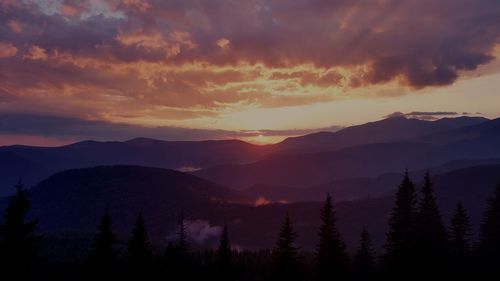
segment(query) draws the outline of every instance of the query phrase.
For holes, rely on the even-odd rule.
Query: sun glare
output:
[[[246,137],[240,138],[244,141],[255,144],[262,145],[272,144],[280,142],[290,136],[267,136],[263,134],[258,134],[260,135]]]

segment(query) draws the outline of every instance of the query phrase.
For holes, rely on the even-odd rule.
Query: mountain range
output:
[[[226,163],[243,163],[255,161],[267,153],[268,148],[264,146],[258,146],[236,140],[218,141],[162,141],[150,139],[139,138],[123,142],[109,142],[85,141],[59,147],[48,147],[10,146],[0,147],[0,196],[12,193],[12,184],[22,178],[26,185],[31,186],[53,174],[64,170],[104,165],[140,165],[189,171]]]
[[[279,184],[289,185],[320,184],[339,178],[363,176],[376,176],[386,172],[400,171],[402,167],[428,167],[459,159],[482,158],[491,153],[490,159],[499,154],[490,151],[497,148],[491,140],[482,138],[491,134],[497,141],[500,121],[476,117],[448,118],[432,121],[402,118],[390,118],[357,126],[348,127],[334,133],[326,132],[291,138],[275,145],[255,145],[236,140],[206,141],[164,141],[140,138],[122,142],[108,142],[86,141],[59,147],[4,146],[0,148],[0,196],[13,193],[11,186],[21,178],[29,187],[54,173],[64,170],[102,165],[139,165],[189,171],[198,171],[197,175],[226,185],[231,188],[242,189],[257,184],[277,184],[273,176],[278,178]],[[302,171],[295,176],[304,175],[291,182],[281,183],[283,173],[288,174],[298,170]],[[388,160],[381,165],[378,161],[381,157]],[[476,148],[469,148],[474,145],[480,146]]]
[[[469,126],[478,125],[489,120],[481,117],[465,117],[444,118],[433,121],[428,121],[417,119],[410,119],[403,117],[394,117],[359,125],[348,127],[336,132],[322,132],[296,137],[291,137],[276,145],[281,150],[304,152],[313,152],[330,151],[362,144],[390,142],[401,141],[429,135],[441,132],[447,132],[451,130]]]
[[[375,177],[386,173],[399,172],[406,168],[410,170],[428,169],[437,168],[452,161],[462,161],[469,160],[476,161],[500,157],[500,119],[481,122],[475,125],[465,126],[410,138],[379,143],[362,144],[331,151],[304,153],[276,153],[256,162],[245,164],[229,164],[212,167],[194,172],[198,176],[238,189],[244,189],[257,184],[297,186],[309,186],[322,184],[336,180],[360,177]],[[405,123],[409,126],[423,122],[434,123],[427,121],[420,121],[415,123],[410,119],[397,118],[379,121],[390,129],[395,124]],[[373,128],[374,124],[367,124],[368,128]],[[342,130],[333,134],[342,134]]]
[[[102,214],[107,210],[113,218],[115,231],[122,236],[127,236],[137,213],[143,213],[152,237],[160,245],[176,234],[180,213],[184,212],[193,240],[202,244],[215,242],[223,224],[230,226],[233,244],[242,248],[271,247],[283,217],[287,213],[291,214],[299,233],[298,243],[306,249],[313,249],[315,244],[321,203],[329,192],[335,201],[340,230],[350,249],[355,247],[361,227],[365,226],[372,232],[375,245],[380,248],[385,238],[387,222],[393,203],[393,197],[406,168],[419,187],[424,172],[431,172],[444,220],[448,223],[453,206],[461,199],[469,211],[476,231],[487,199],[500,179],[500,119],[489,120],[482,118],[462,117],[429,121],[401,118],[392,118],[344,129],[334,133],[325,132],[288,139],[278,144],[259,146],[235,140],[192,142],[172,142],[140,138],[124,142],[103,142],[87,141],[59,147],[42,147],[12,146],[0,147],[0,194],[7,195],[15,191],[12,187],[21,176],[28,187],[33,206],[30,215],[40,220],[40,231],[51,237],[75,237],[92,234]],[[4,210],[7,200],[5,196],[0,202],[0,208]]]

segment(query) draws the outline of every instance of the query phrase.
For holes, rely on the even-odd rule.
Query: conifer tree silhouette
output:
[[[364,228],[363,228],[360,239],[358,248],[354,257],[354,264],[355,280],[364,281],[373,280],[375,271],[375,252],[371,245],[371,240],[369,232]]]
[[[463,205],[462,201],[459,201],[454,211],[453,216],[451,220],[450,235],[450,245],[455,256],[462,257],[468,256],[470,254],[471,246],[472,228],[469,217],[466,210]]]
[[[330,194],[328,194],[324,205],[320,212],[321,224],[318,235],[319,237],[319,243],[316,250],[317,276],[317,280],[328,280],[335,276],[342,279],[346,278],[348,270],[348,257],[346,253],[344,242],[341,239],[336,224],[335,211]]]
[[[479,252],[481,260],[482,271],[491,273],[500,274],[500,184],[498,184],[496,188],[493,196],[489,199],[481,226],[480,227],[480,237]]]
[[[445,265],[444,263],[446,255],[447,245],[447,234],[446,229],[442,221],[440,213],[433,192],[433,187],[429,172],[424,175],[424,182],[422,190],[422,196],[419,202],[415,218],[415,246],[413,251],[415,256],[417,266],[419,267],[418,274],[424,276],[430,273],[436,274],[443,271]]]
[[[115,251],[113,247],[116,242],[116,238],[111,229],[112,223],[111,218],[106,210],[104,214],[98,227],[98,231],[94,239],[90,255],[92,270],[92,274],[97,274],[101,276],[110,276],[113,274],[116,255]]]
[[[298,259],[298,249],[295,244],[297,234],[294,229],[292,223],[288,214],[287,213],[280,229],[277,241],[272,253],[273,257],[273,280],[299,280]]]
[[[30,278],[34,276],[38,260],[38,256],[42,241],[42,236],[37,235],[36,231],[38,224],[38,220],[25,221],[30,207],[30,203],[27,192],[24,187],[21,181],[15,185],[16,192],[9,200],[8,205],[5,211],[3,223],[0,227],[0,264],[3,276],[15,276],[20,280]]]
[[[167,269],[169,277],[170,276],[175,280],[186,279],[189,274],[188,270],[189,254],[188,255],[189,245],[187,239],[186,224],[184,215],[184,211],[185,210],[181,209],[178,222],[177,239],[176,241],[170,241],[165,251],[165,266]]]
[[[150,274],[151,267],[153,260],[152,248],[149,239],[142,214],[139,214],[136,220],[135,225],[132,231],[132,236],[129,242],[128,249],[128,261],[129,271],[132,279],[135,279],[147,276]]]
[[[471,246],[472,228],[469,217],[461,201],[459,201],[454,211],[451,221],[451,225],[449,230],[450,240],[451,267],[454,279],[463,280],[468,279],[472,269],[471,266]]]
[[[395,204],[389,222],[389,228],[385,245],[386,253],[384,257],[384,264],[389,271],[390,278],[400,278],[410,273],[415,271],[413,257],[413,244],[416,201],[415,187],[408,174],[408,170],[406,170],[402,181],[396,194]]]
[[[233,280],[232,259],[232,253],[230,244],[229,239],[228,229],[227,225],[225,225],[222,232],[219,246],[216,253],[216,264],[217,280]]]

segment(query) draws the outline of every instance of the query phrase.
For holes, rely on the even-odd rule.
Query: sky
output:
[[[394,115],[428,119],[466,115],[496,118],[500,115],[500,1],[496,0],[288,0],[255,0],[241,1],[219,0],[0,0],[0,145],[21,144],[51,146],[87,139],[104,140],[124,140],[136,137],[147,137],[170,140],[189,140],[237,138],[256,143],[276,142],[286,137],[320,131],[335,131],[343,127],[377,120]]]

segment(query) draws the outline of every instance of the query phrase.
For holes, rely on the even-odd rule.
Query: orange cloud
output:
[[[18,33],[22,32],[22,26],[20,22],[16,20],[13,19],[8,22],[8,25],[13,32]]]
[[[115,37],[117,41],[126,46],[133,46],[139,49],[145,50],[147,52],[161,51],[165,53],[165,57],[168,58],[174,57],[180,54],[183,48],[190,49],[195,48],[196,44],[191,39],[190,34],[186,32],[174,31],[167,36],[165,36],[161,33],[157,31],[147,33],[141,32],[126,33],[122,33]]]
[[[17,54],[18,50],[12,43],[8,42],[0,42],[0,58],[6,58],[15,56]]]
[[[138,33],[120,34],[115,39],[125,46],[135,46],[140,48],[151,49],[156,49],[163,48],[167,46],[167,42],[160,32],[154,32],[150,34],[146,34],[141,32],[136,32]]]
[[[123,3],[124,6],[138,9],[142,12],[146,12],[147,11],[151,8],[151,4],[146,0],[124,0]]]
[[[340,99],[347,87],[338,79],[349,79],[348,72],[344,69],[318,69],[311,65],[302,65],[292,68],[270,68],[260,64],[253,65],[243,62],[234,66],[220,66],[204,63],[173,65],[164,62],[136,61],[125,62],[100,59],[92,56],[76,55],[65,52],[54,52],[44,69],[42,65],[30,66],[33,71],[41,70],[37,73],[27,72],[13,68],[4,84],[12,92],[22,93],[25,98],[45,97],[46,107],[55,108],[62,102],[73,105],[73,113],[84,112],[98,118],[116,121],[155,125],[167,120],[171,122],[208,118],[216,118],[225,112],[244,110],[249,107],[276,108],[320,103]],[[26,83],[20,88],[12,81],[19,79],[32,82]],[[124,42],[134,45],[141,41],[134,38]],[[350,91],[351,98],[357,93]],[[52,99],[59,99],[55,103]],[[123,115],[124,110],[128,115]]]
[[[62,7],[62,12],[64,15],[73,16],[78,15],[80,13],[79,9],[74,6],[66,4],[65,3]]]
[[[47,51],[43,48],[36,45],[32,45],[28,50],[24,57],[24,58],[32,60],[46,60],[48,57]]]
[[[230,41],[226,38],[221,38],[216,41],[216,45],[222,49],[228,49],[230,46]]]

